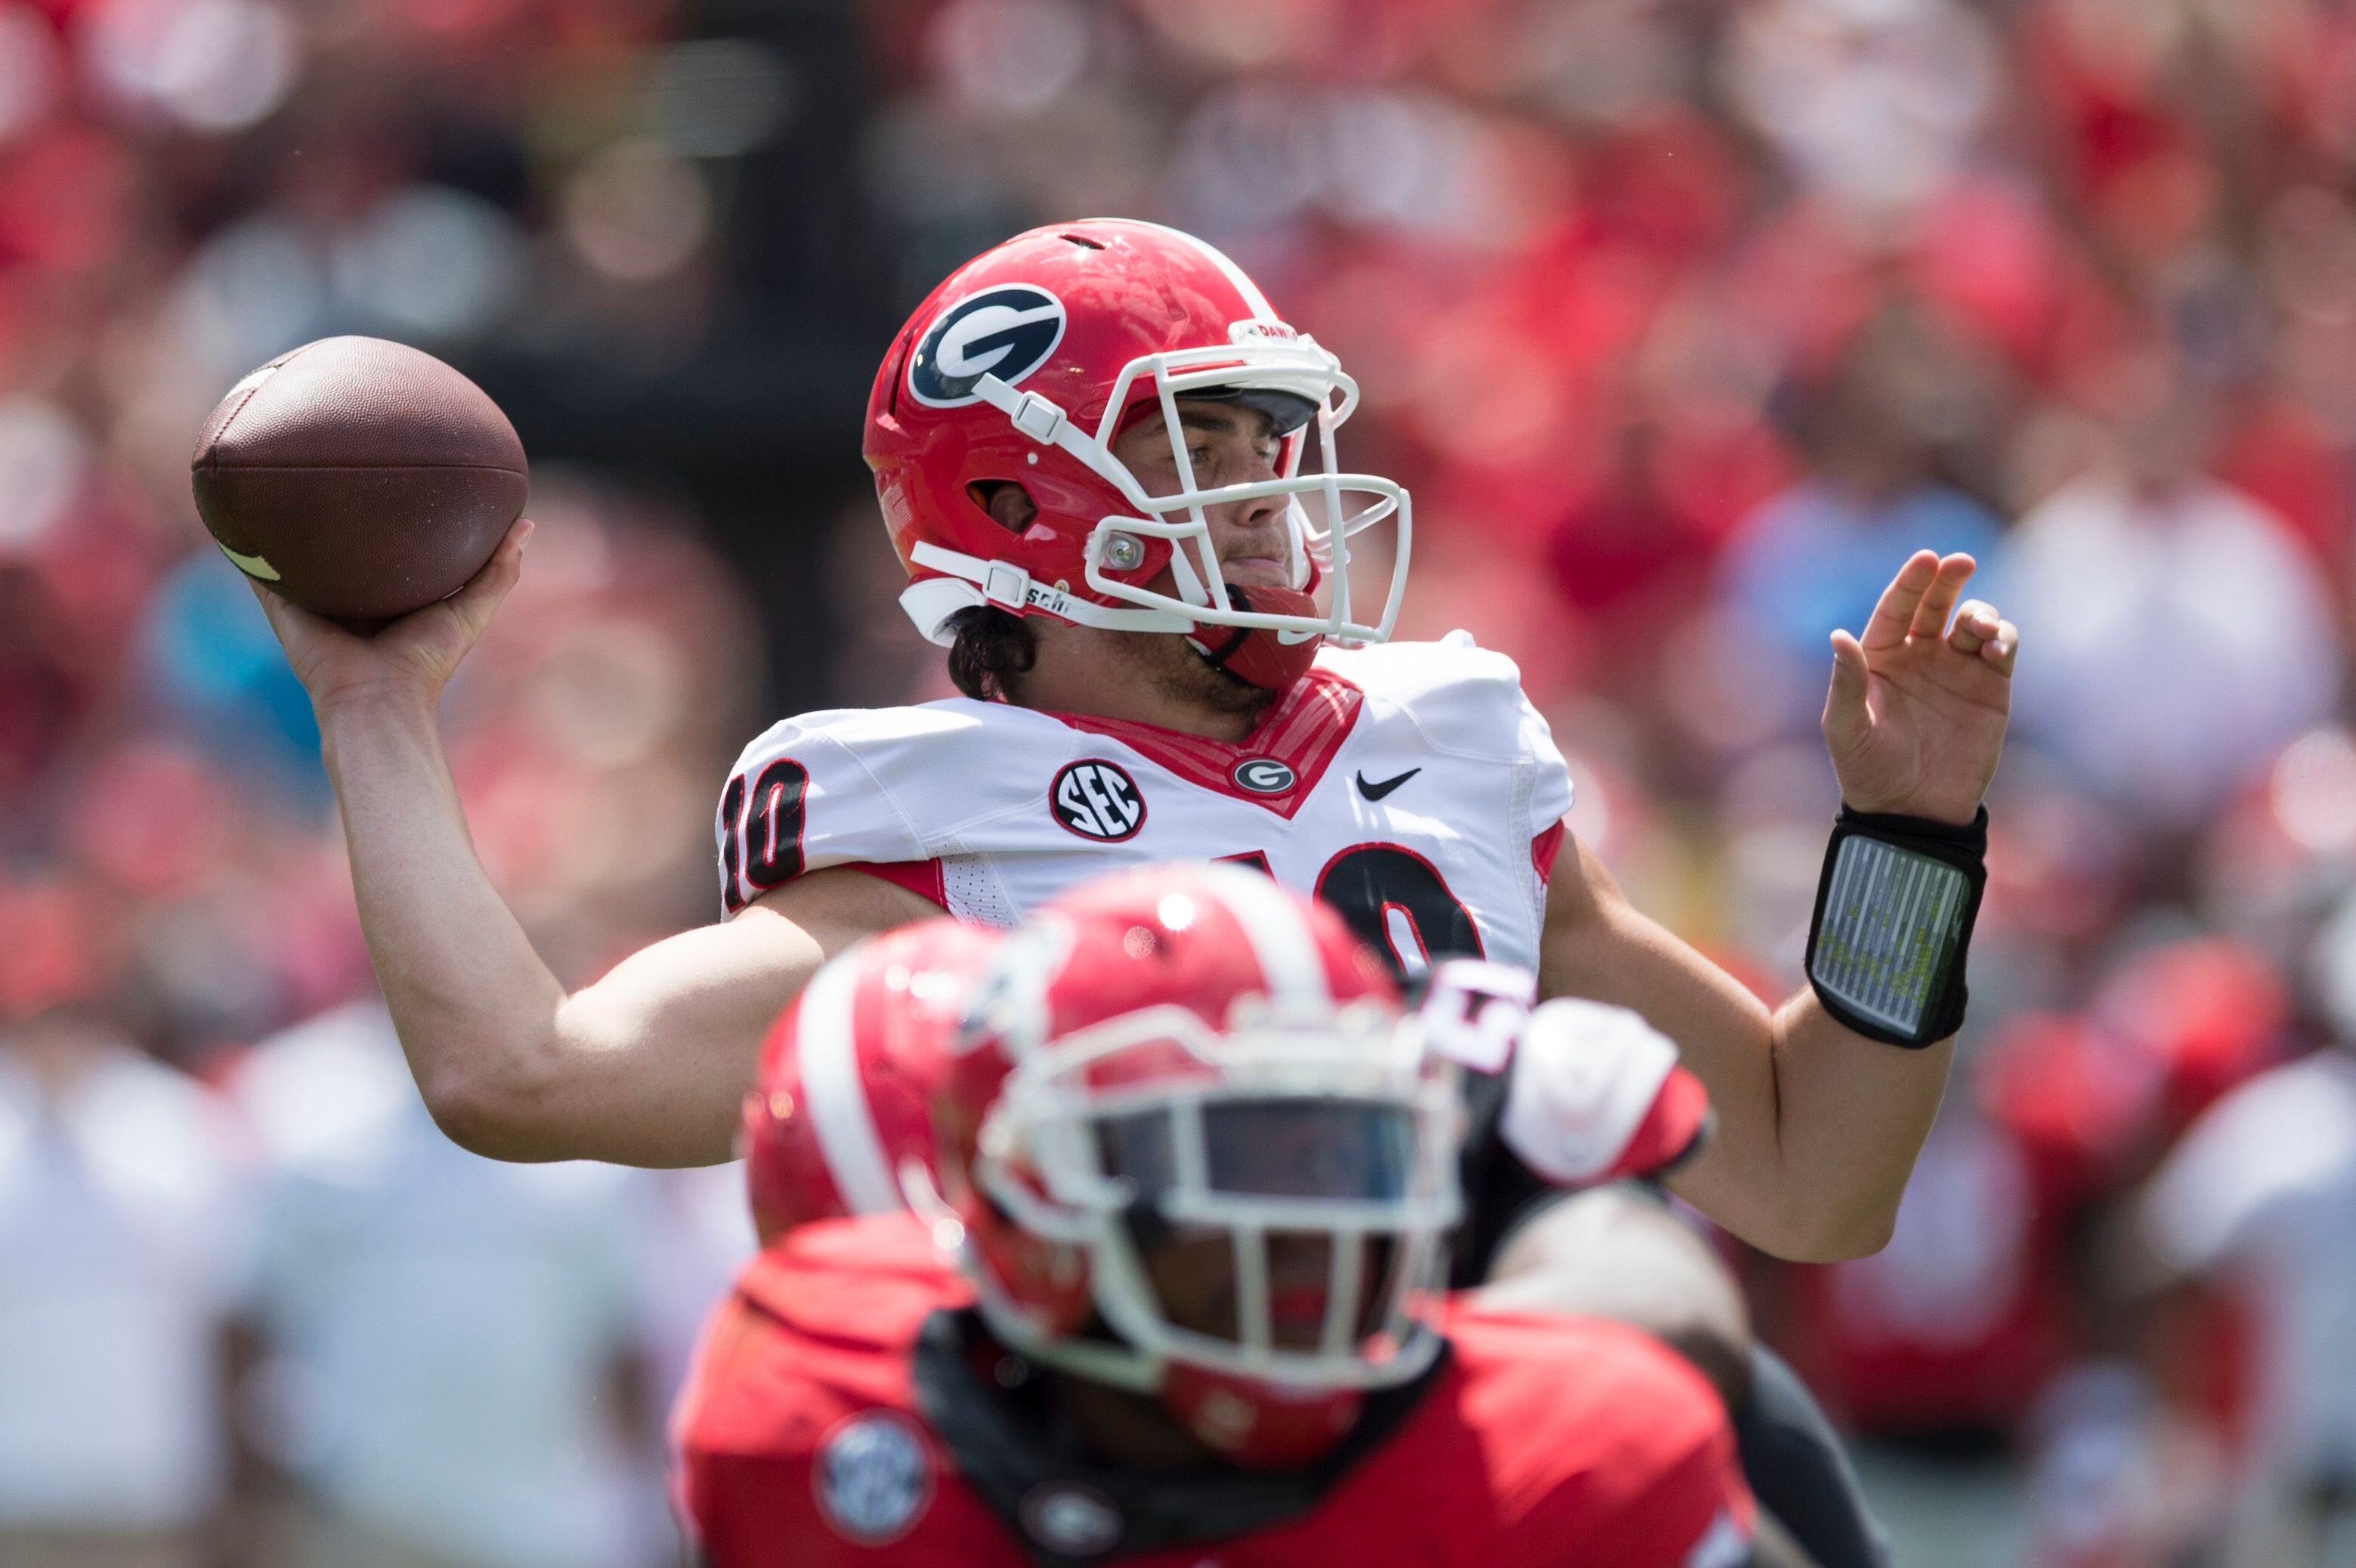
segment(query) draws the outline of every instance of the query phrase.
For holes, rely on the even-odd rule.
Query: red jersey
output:
[[[1493,1568],[1729,1568],[1748,1560],[1753,1513],[1722,1407],[1697,1373],[1647,1337],[1611,1322],[1489,1311],[1451,1296],[1443,1321],[1451,1352],[1415,1385],[1374,1395],[1343,1448],[1305,1473],[1270,1474],[1220,1468],[1171,1474],[1114,1469],[1078,1454],[1036,1414],[1044,1382],[980,1334],[969,1293],[912,1217],[894,1216],[806,1224],[754,1260],[714,1317],[673,1418],[680,1509],[711,1568],[819,1568],[838,1563],[1003,1567],[1116,1561],[1146,1568],[1242,1568],[1332,1562]]]

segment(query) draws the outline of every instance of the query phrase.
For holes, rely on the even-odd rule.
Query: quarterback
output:
[[[1829,841],[1804,989],[1775,1009],[1631,906],[1565,826],[1569,775],[1509,661],[1457,635],[1435,644],[1390,641],[1412,550],[1412,501],[1396,483],[1339,468],[1335,441],[1359,394],[1334,357],[1282,320],[1232,261],[1194,238],[1149,223],[1098,219],[1021,234],[958,270],[919,306],[884,356],[869,399],[864,451],[909,585],[902,602],[965,695],[910,708],[802,714],[754,739],[721,792],[716,833],[723,919],[654,944],[569,995],[541,960],[477,862],[434,722],[439,693],[520,572],[528,521],[460,594],[363,638],[256,590],[314,703],[343,814],[361,918],[383,991],[426,1104],[455,1141],[495,1158],[683,1165],[727,1159],[766,1028],[828,959],[873,934],[942,913],[1003,929],[1092,875],[1148,861],[1229,859],[1325,901],[1401,975],[1467,955],[1535,970],[1540,993],[1625,1005],[1673,1040],[1716,1109],[1717,1134],[1666,1178],[1672,1189],[1744,1240],[1787,1259],[1849,1258],[1880,1246],[1944,1088],[1982,872],[1982,798],[2001,752],[2018,635],[1984,602],[1957,603],[1973,562],[1919,552],[1890,584],[1861,636],[1836,633],[1824,728],[1846,804]],[[1740,1300],[1672,1235],[1634,1268],[1622,1251],[1641,1223],[1595,1230],[1516,1162],[1468,1151],[1467,1283],[1514,1276],[1523,1307],[1615,1311],[1686,1346],[1741,1340]],[[1822,1457],[1833,1446],[1795,1385],[1770,1423]],[[1716,1378],[1737,1408],[1767,1360],[1756,1357]],[[1650,1304],[1596,1299],[1636,1277],[1656,1282]]]
[[[912,580],[903,602],[969,695],[908,709],[804,714],[755,740],[722,795],[718,836],[725,919],[658,942],[569,995],[541,960],[477,862],[435,725],[438,693],[520,572],[527,521],[461,593],[363,638],[257,590],[317,711],[375,968],[426,1103],[456,1142],[492,1157],[681,1165],[726,1159],[764,1028],[829,955],[872,933],[941,912],[1008,926],[1063,887],[1125,864],[1177,857],[1237,859],[1328,901],[1402,968],[1468,953],[1536,968],[1542,991],[1626,1004],[1675,1040],[1716,1107],[1719,1133],[1670,1186],[1731,1232],[1787,1259],[1845,1259],[1879,1247],[1944,1085],[1985,841],[1978,805],[1999,758],[2018,635],[1987,604],[1956,601],[1974,563],[1922,551],[1894,578],[1860,637],[1837,631],[1824,727],[1846,806],[1827,855],[1807,987],[1775,1009],[1631,906],[1561,822],[1571,798],[1566,768],[1508,661],[1458,637],[1434,645],[1387,642],[1412,550],[1410,498],[1391,481],[1337,468],[1334,440],[1358,393],[1333,356],[1282,321],[1233,262],[1193,237],[1143,222],[1098,220],[1030,231],[961,267],[920,306],[885,355],[870,400],[865,446],[887,524]]]

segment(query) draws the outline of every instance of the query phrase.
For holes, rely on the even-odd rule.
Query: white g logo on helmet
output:
[[[980,401],[976,387],[983,374],[995,374],[1010,386],[1018,384],[1047,360],[1062,338],[1067,319],[1061,300],[1044,288],[1024,283],[986,288],[950,306],[927,329],[910,360],[907,385],[917,401],[931,407],[955,407]]]

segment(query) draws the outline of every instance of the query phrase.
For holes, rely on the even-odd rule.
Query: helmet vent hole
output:
[[[1066,232],[1059,237],[1076,245],[1092,250],[1100,251],[1107,249],[1102,242],[1081,235]]]
[[[977,480],[968,487],[969,495],[997,524],[1011,533],[1020,535],[1027,530],[1037,515],[1038,508],[1023,486],[1013,480]]]

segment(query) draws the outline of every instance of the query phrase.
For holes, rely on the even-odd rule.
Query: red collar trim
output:
[[[1364,703],[1364,692],[1345,679],[1326,670],[1312,669],[1273,706],[1250,736],[1239,743],[1227,743],[1141,722],[1063,713],[1047,714],[1073,728],[1114,738],[1188,781],[1261,807],[1290,821],[1314,789],[1352,729]],[[1280,790],[1246,789],[1236,779],[1246,763],[1272,759],[1290,773],[1290,783]],[[1281,776],[1273,768],[1248,771],[1246,776],[1270,779]]]

